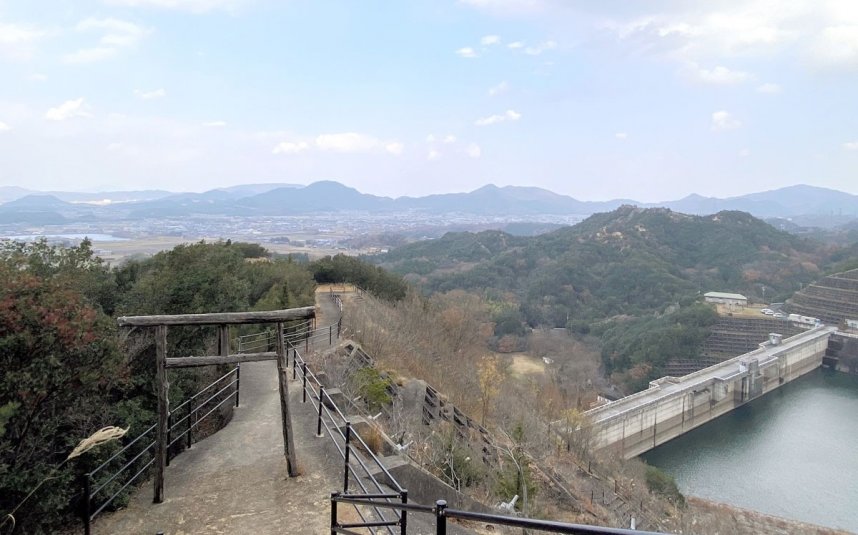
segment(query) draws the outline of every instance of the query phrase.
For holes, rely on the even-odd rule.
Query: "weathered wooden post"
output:
[[[291,421],[288,402],[288,381],[286,363],[286,350],[283,336],[278,336],[276,344],[277,352],[277,367],[283,432],[284,438],[284,451],[287,461],[287,470],[290,477],[295,477],[299,474],[294,445]],[[283,333],[283,323],[277,322],[277,333]]]
[[[164,498],[164,476],[167,452],[168,419],[169,407],[168,393],[169,385],[166,373],[167,345],[167,325],[157,325],[155,333],[156,341],[156,376],[158,403],[158,423],[156,431],[156,438],[154,492],[153,503],[162,503]]]

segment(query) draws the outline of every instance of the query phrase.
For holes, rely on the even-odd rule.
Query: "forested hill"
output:
[[[778,230],[744,212],[722,212],[707,216],[691,216],[660,208],[644,209],[625,205],[614,211],[595,215],[577,225],[535,237],[515,237],[499,232],[446,234],[443,238],[404,246],[378,258],[381,265],[422,284],[428,291],[444,291],[456,288],[497,290],[516,294],[525,320],[533,326],[566,326],[568,322],[590,322],[621,314],[635,315],[660,310],[673,303],[693,301],[699,293],[710,291],[736,291],[760,299],[775,300],[791,295],[800,285],[816,279],[827,252],[821,245]]]

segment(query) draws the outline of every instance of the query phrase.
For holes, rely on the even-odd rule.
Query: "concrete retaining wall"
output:
[[[634,457],[713,419],[820,366],[833,329],[820,327],[777,343],[763,343],[759,349],[697,372],[679,378],[665,377],[652,382],[649,389],[586,412],[593,426],[593,434],[597,447],[617,449],[625,458]]]

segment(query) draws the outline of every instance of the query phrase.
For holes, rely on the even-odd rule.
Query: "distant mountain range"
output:
[[[610,211],[624,205],[667,208],[682,213],[704,215],[726,210],[746,211],[760,218],[790,219],[793,226],[836,226],[858,218],[858,196],[834,190],[806,185],[799,185],[736,197],[718,198],[690,195],[679,200],[656,203],[641,203],[627,198],[600,202],[583,201],[536,187],[498,186],[487,185],[471,192],[412,197],[389,198],[367,194],[333,181],[322,181],[305,186],[290,184],[252,184],[210,190],[202,193],[172,193],[160,190],[110,191],[91,193],[61,192],[37,192],[15,187],[0,187],[0,224],[26,223],[45,224],[106,219],[142,219],[193,215],[274,216],[353,211],[384,213],[407,211],[434,213],[459,213],[490,216],[581,215]]]

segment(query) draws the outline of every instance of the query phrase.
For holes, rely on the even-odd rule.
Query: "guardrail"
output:
[[[396,495],[353,494],[347,495],[336,492],[331,494],[331,534],[359,535],[352,529],[368,527],[389,527],[397,525],[387,522],[361,523],[339,523],[337,503],[352,504],[356,509],[358,505],[401,511],[402,516],[407,511],[433,515],[435,519],[435,535],[447,535],[447,519],[471,520],[498,526],[517,527],[547,532],[580,535],[663,535],[661,533],[566,523],[511,516],[472,512],[448,508],[445,500],[437,500],[434,506],[379,501]],[[400,534],[406,533],[404,526],[400,525]]]
[[[285,342],[296,346],[301,344],[305,345],[305,351],[309,350],[309,344],[318,340],[328,339],[329,344],[333,343],[334,338],[339,338],[342,328],[342,317],[336,322],[323,327],[312,328],[312,322],[304,322],[296,326],[284,327],[283,336]],[[265,331],[240,336],[234,339],[238,353],[249,353],[273,350],[276,340],[276,334],[274,330],[269,329]]]
[[[96,468],[84,474],[82,478],[84,530],[86,535],[90,534],[92,521],[107,508],[131,485],[151,468],[155,460],[154,448],[156,444],[155,431],[157,424],[153,424]],[[240,368],[238,364],[234,368],[192,396],[169,412],[167,465],[169,465],[173,445],[184,440],[189,449],[193,442],[193,432],[200,424],[228,401],[234,399],[235,407],[239,404]],[[109,485],[115,481],[122,485],[111,496],[102,500],[97,498],[105,491],[113,489]],[[113,472],[107,473],[108,467],[115,461],[123,461],[130,455],[134,456]],[[136,471],[126,479],[120,479],[121,475],[132,471]],[[203,402],[198,400],[214,390]],[[175,457],[181,451],[176,451],[171,457]],[[205,410],[203,416],[198,415]],[[176,420],[178,414],[183,415]]]
[[[291,352],[292,380],[300,380],[302,385],[302,403],[310,401],[317,413],[316,434],[321,438],[327,435],[334,445],[343,461],[343,493],[348,493],[353,482],[364,495],[375,496],[381,503],[403,505],[408,503],[408,493],[380,461],[372,449],[354,428],[351,420],[335,402],[315,374],[311,371],[295,345],[289,344],[287,354],[287,365]],[[385,508],[373,505],[370,509],[377,520],[368,521],[363,511],[355,504],[355,509],[362,522],[361,526],[370,527],[383,527],[392,535],[394,526],[400,526],[400,533],[405,533],[407,522],[406,510],[394,510],[392,514],[385,514]],[[383,485],[373,473],[384,473],[386,481]]]

